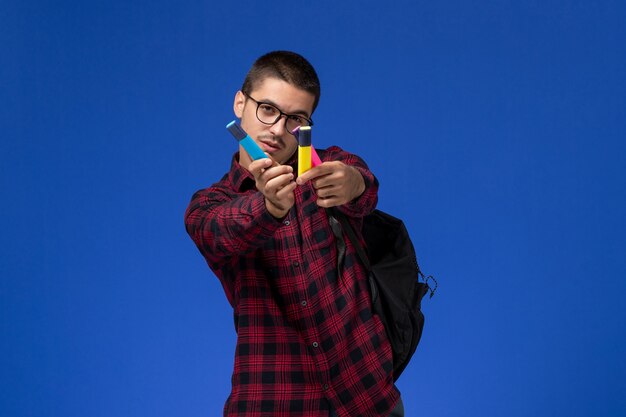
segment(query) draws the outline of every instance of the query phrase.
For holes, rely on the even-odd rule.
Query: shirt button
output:
[[[307,304],[307,301],[306,300],[302,300],[304,301],[301,301],[301,304],[304,308]]]
[[[327,390],[329,389],[329,385],[327,384],[323,384],[323,390]]]
[[[285,220],[284,223],[285,226],[289,226],[290,225],[290,221],[289,220]]]
[[[313,342],[312,345],[315,349],[316,348],[319,346],[319,343],[317,342]]]
[[[296,260],[293,264],[294,267],[299,267],[300,265],[301,264],[297,261]]]

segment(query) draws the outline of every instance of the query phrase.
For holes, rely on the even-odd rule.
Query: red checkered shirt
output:
[[[329,404],[340,417],[357,416],[365,417],[388,416],[400,396],[392,381],[392,352],[382,323],[372,312],[366,274],[348,238],[342,273],[338,273],[337,248],[326,210],[317,206],[315,193],[310,182],[295,189],[295,204],[285,218],[278,220],[270,215],[250,173],[238,164],[236,154],[230,170],[217,184],[195,193],[185,215],[187,231],[219,280],[234,311],[237,340],[231,393],[224,407],[224,416],[329,417]],[[318,152],[323,161],[341,161],[356,168],[364,178],[366,189],[357,199],[338,208],[351,219],[356,230],[360,230],[362,218],[374,209],[377,201],[378,182],[362,159],[337,147]]]

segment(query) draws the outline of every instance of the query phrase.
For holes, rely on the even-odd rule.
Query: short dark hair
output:
[[[320,83],[316,72],[312,65],[302,56],[294,52],[286,51],[272,51],[258,58],[251,67],[247,74],[241,89],[242,92],[249,94],[263,81],[267,78],[276,78],[287,82],[297,87],[314,95],[315,99],[313,106],[313,111],[317,107],[321,92]]]

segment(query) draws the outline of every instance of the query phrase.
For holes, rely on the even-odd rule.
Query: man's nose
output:
[[[281,115],[278,121],[271,126],[270,131],[273,135],[278,136],[279,136],[283,135],[286,131],[287,116],[285,115]]]

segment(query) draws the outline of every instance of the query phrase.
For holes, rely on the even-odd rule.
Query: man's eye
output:
[[[304,119],[302,117],[295,115],[290,115],[289,118],[292,121],[300,125],[304,122]]]
[[[275,108],[272,106],[264,104],[262,104],[258,107],[265,113],[270,115],[272,114],[276,114],[277,112],[276,108]]]

